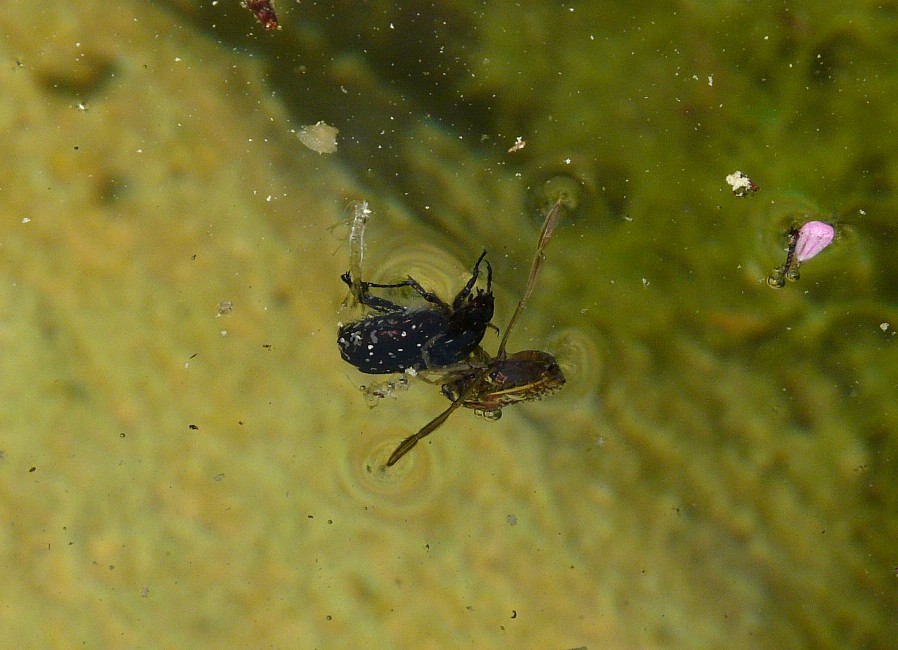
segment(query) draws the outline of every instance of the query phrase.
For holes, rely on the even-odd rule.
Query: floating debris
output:
[[[514,153],[522,149],[526,146],[526,142],[521,136],[517,136],[515,141],[512,146],[508,149],[507,153]]]
[[[798,262],[801,263],[814,257],[833,242],[835,232],[833,226],[821,221],[812,221],[803,225],[798,232],[795,252],[795,256]]]
[[[726,176],[726,182],[731,188],[734,195],[738,197],[745,197],[757,192],[760,188],[752,179],[742,172],[737,170],[737,171]]]
[[[371,212],[368,202],[363,200],[354,204],[354,213],[349,237],[350,249],[350,276],[352,280],[350,289],[354,304],[361,302],[362,293],[361,282],[363,261],[365,249],[364,236]]]
[[[359,387],[370,407],[375,406],[380,400],[388,398],[396,398],[396,392],[408,390],[409,384],[409,379],[404,374],[393,380],[388,380],[370,385],[363,385]]]
[[[271,30],[281,29],[272,4],[270,0],[245,0],[241,4],[250,10],[266,30]]]
[[[800,278],[799,269],[800,264],[814,257],[831,244],[834,238],[835,231],[832,225],[824,222],[815,220],[806,223],[798,229],[792,227],[787,234],[787,256],[784,265],[774,269],[767,279],[767,283],[773,288],[782,288],[787,280],[793,282]]]
[[[337,151],[337,144],[336,137],[339,132],[338,128],[328,125],[324,121],[320,121],[315,124],[302,127],[297,135],[301,143],[308,148],[321,154],[330,154]]]

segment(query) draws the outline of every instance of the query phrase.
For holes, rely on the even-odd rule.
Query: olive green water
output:
[[[540,5],[525,11],[513,3],[329,3],[328,7],[279,3],[283,31],[265,34],[236,2],[106,3],[0,4],[0,487],[3,644],[8,647],[276,648],[887,648],[898,638],[898,399],[896,217],[898,86],[893,50],[898,24],[895,7],[724,3]],[[547,400],[509,408],[497,424],[460,411],[389,474],[374,470],[397,443],[447,405],[437,389],[421,382],[370,409],[357,387],[367,379],[339,360],[335,324],[360,315],[340,307],[349,247],[338,224],[352,199],[372,202],[365,271],[394,279],[410,272],[446,297],[458,289],[480,249],[488,248],[495,272],[498,325],[503,328],[523,287],[539,228],[538,202],[549,178],[579,187],[580,205],[553,239],[539,285],[508,347],[551,350],[565,365],[569,384]],[[784,259],[785,229],[806,216],[836,222],[838,239],[781,291],[763,280]],[[340,150],[325,157],[304,148],[289,131],[320,119],[340,128]],[[740,168],[762,187],[750,199],[733,197],[723,178]],[[527,147],[509,155],[517,135]]]

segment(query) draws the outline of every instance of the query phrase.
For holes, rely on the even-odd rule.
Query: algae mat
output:
[[[445,406],[436,389],[421,383],[369,410],[335,345],[346,264],[345,244],[330,231],[351,199],[372,198],[371,257],[385,277],[420,271],[447,296],[485,244],[496,264],[497,323],[508,321],[539,224],[522,220],[527,180],[480,169],[484,157],[424,123],[411,128],[401,161],[409,180],[430,194],[431,210],[407,210],[389,183],[374,197],[341,165],[360,126],[337,124],[346,139],[332,158],[302,149],[292,134],[298,104],[274,99],[258,57],[222,45],[174,15],[137,2],[44,5],[23,21],[20,6],[0,7],[0,115],[4,136],[0,145],[0,346],[0,498],[4,643],[17,647],[512,647],[885,647],[894,634],[895,444],[895,311],[887,288],[890,193],[865,201],[872,218],[845,224],[841,247],[819,261],[790,293],[777,293],[757,283],[781,247],[773,234],[723,249],[746,215],[758,212],[774,226],[790,201],[723,210],[687,197],[722,180],[716,169],[686,189],[644,182],[631,194],[594,183],[584,207],[553,243],[542,282],[511,343],[551,348],[566,359],[570,385],[549,401],[514,408],[493,425],[461,412],[390,474],[369,471],[399,440]],[[623,111],[611,148],[618,161],[591,161],[597,177],[625,179],[651,147],[624,153],[619,144],[638,118]],[[514,59],[489,25],[509,24],[490,16],[469,56],[484,77]],[[536,162],[574,149],[578,136],[550,121],[532,122]],[[339,79],[372,85],[378,74],[361,64]],[[552,15],[523,21],[532,34],[551,25]],[[557,113],[567,86],[542,105]],[[523,114],[506,88],[507,116]]]

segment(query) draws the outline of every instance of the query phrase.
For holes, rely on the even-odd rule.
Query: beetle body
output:
[[[363,372],[369,374],[385,374],[450,366],[468,357],[481,341],[493,315],[494,299],[491,289],[492,269],[487,260],[487,289],[473,289],[479,275],[479,268],[486,255],[485,250],[476,263],[470,279],[449,305],[410,277],[403,282],[392,284],[359,283],[359,300],[374,312],[363,318],[340,327],[337,341],[342,358]],[[430,304],[424,307],[408,308],[370,293],[371,288],[394,288],[411,287]],[[352,288],[353,282],[349,272],[341,277]]]
[[[452,402],[462,397],[462,406],[473,409],[478,414],[490,420],[498,420],[505,406],[539,399],[560,389],[565,383],[563,372],[554,357],[548,353],[536,350],[524,350],[505,357],[490,359],[484,368],[474,368],[449,375],[442,387],[443,394]]]

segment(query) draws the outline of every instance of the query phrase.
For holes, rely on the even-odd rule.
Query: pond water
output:
[[[0,346],[0,507],[4,515],[4,636],[18,647],[550,648],[745,647],[886,648],[896,636],[898,325],[895,243],[896,130],[894,44],[898,13],[880,4],[776,6],[594,3],[309,3],[274,3],[282,30],[265,31],[238,2],[122,2],[115,12],[96,0],[30,7],[0,6],[1,151],[0,166]],[[462,408],[388,471],[382,465],[397,443],[449,406],[438,387],[422,379],[363,375],[339,358],[337,325],[362,317],[339,277],[350,265],[349,224],[354,200],[370,202],[362,270],[371,282],[397,282],[409,275],[447,301],[461,288],[483,249],[492,265],[496,326],[503,331],[523,292],[547,203],[561,189],[576,200],[549,244],[536,287],[508,342],[508,351],[543,350],[557,357],[568,383],[542,400],[509,406],[495,423]],[[788,231],[814,219],[833,225],[836,239],[779,290],[766,281],[787,260]],[[296,134],[320,122],[338,129],[335,153],[311,151]],[[736,197],[726,179],[738,169],[758,188]],[[482,346],[495,355],[501,336],[488,329]],[[366,400],[362,384],[389,395]]]

